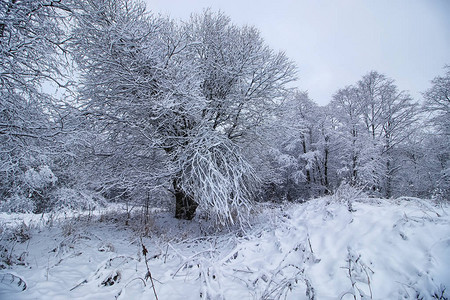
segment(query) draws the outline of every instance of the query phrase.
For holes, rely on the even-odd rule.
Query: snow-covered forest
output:
[[[100,299],[122,298],[199,299],[443,299],[449,298],[450,276],[450,66],[444,66],[417,100],[386,74],[370,70],[356,82],[336,91],[328,105],[320,106],[294,85],[300,73],[291,58],[267,45],[256,27],[235,25],[226,14],[208,9],[182,21],[146,12],[145,4],[135,0],[6,0],[0,2],[0,296],[9,299],[61,298]]]

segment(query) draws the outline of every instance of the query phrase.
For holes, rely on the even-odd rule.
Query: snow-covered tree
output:
[[[378,186],[386,197],[391,197],[392,193],[392,181],[401,165],[399,161],[395,159],[395,152],[399,145],[407,139],[415,129],[413,125],[417,120],[417,104],[412,99],[408,93],[404,91],[399,91],[393,80],[382,74],[372,71],[363,77],[358,83],[358,96],[362,102],[363,106],[362,114],[364,123],[368,132],[372,139],[374,150],[372,160],[379,160],[383,161],[384,166],[381,170]],[[372,172],[376,173],[375,168]]]
[[[305,103],[310,101],[306,92],[297,92],[282,103],[279,110],[279,114],[270,120],[266,133],[265,153],[257,156],[261,159],[260,166],[264,166],[264,172],[266,176],[262,176],[265,184],[264,188],[267,198],[275,201],[286,200],[291,201],[300,198],[308,198],[310,194],[310,170],[305,169],[306,163],[303,156],[306,145],[306,137],[308,134],[308,125],[301,112]]]
[[[271,143],[269,147],[270,151],[266,159],[272,166],[273,181],[268,190],[276,194],[278,199],[295,200],[305,200],[313,196],[322,195],[329,192],[332,184],[336,181],[334,175],[336,168],[333,155],[336,150],[332,127],[333,117],[324,107],[320,107],[311,100],[306,92],[296,91],[282,104],[279,115],[273,119],[276,128],[270,137]]]
[[[299,115],[304,121],[306,125],[306,131],[302,136],[300,157],[304,163],[304,170],[306,177],[306,181],[311,191],[311,196],[321,195],[328,192],[330,187],[330,153],[334,150],[330,148],[333,141],[331,134],[330,128],[333,121],[330,114],[327,112],[326,108],[320,107],[309,98],[303,96],[299,102]]]
[[[342,160],[341,173],[346,179],[349,184],[354,185],[358,184],[360,179],[361,155],[362,148],[360,144],[361,140],[361,135],[364,135],[362,120],[362,104],[358,97],[358,92],[356,88],[352,86],[349,86],[345,88],[338,90],[333,96],[330,106],[334,113],[338,122],[338,129],[336,133],[339,137],[339,139],[343,145],[341,153]]]
[[[199,68],[199,74],[201,82],[201,92],[207,104],[203,113],[210,123],[213,129],[221,131],[233,141],[254,134],[258,135],[257,129],[266,119],[273,115],[273,111],[287,95],[288,90],[285,85],[294,80],[295,67],[283,52],[275,52],[267,46],[256,28],[247,26],[241,27],[235,26],[228,17],[221,13],[215,13],[207,9],[201,14],[193,16],[188,27],[195,53],[195,60]]]
[[[418,116],[417,105],[407,93],[403,91],[399,92],[393,80],[372,70],[354,85],[338,90],[329,106],[337,121],[335,134],[338,141],[336,145],[339,149],[336,153],[339,162],[338,176],[352,185],[365,186],[374,193],[380,193],[387,197],[398,191],[397,187],[402,186],[404,161],[406,157],[405,149],[411,146],[407,143],[415,132]]]
[[[436,182],[435,191],[436,196],[448,200],[450,196],[450,66],[445,66],[446,71],[444,76],[437,76],[431,82],[432,86],[428,90],[423,93],[424,100],[423,109],[427,116],[427,121],[429,120],[426,133],[427,133],[425,141],[427,148],[426,157],[433,160],[426,165],[431,169],[429,173],[437,175],[432,182]]]
[[[432,86],[428,90],[423,93],[424,100],[423,111],[430,113],[430,118],[433,124],[439,131],[439,133],[445,136],[450,136],[450,66],[446,66],[445,69],[446,71],[444,76],[438,76],[434,78],[431,82]]]
[[[62,85],[58,80],[61,76],[62,55],[65,51],[64,45],[66,37],[64,33],[63,18],[69,10],[64,1],[35,0],[9,1],[0,2],[0,198],[8,198],[24,191],[25,179],[27,172],[47,168],[50,162],[48,154],[55,152],[51,148],[54,144],[56,135],[61,132],[61,121],[52,98],[43,92],[41,86],[44,81],[50,81],[57,84]]]
[[[195,51],[195,60],[199,67],[201,82],[201,93],[207,104],[202,114],[204,119],[214,131],[222,133],[243,149],[243,154],[254,167],[258,175],[265,184],[274,180],[274,169],[269,167],[266,160],[274,132],[283,134],[287,133],[273,120],[280,114],[280,105],[289,93],[286,84],[294,79],[294,66],[282,52],[276,53],[265,44],[257,29],[248,26],[240,27],[233,25],[228,17],[221,13],[214,13],[207,9],[201,14],[192,16],[188,28]]]
[[[265,46],[256,30],[236,27],[225,16],[208,12],[196,17],[189,24],[181,26],[168,19],[147,14],[143,3],[132,1],[87,0],[81,2],[72,43],[75,60],[81,72],[80,96],[84,112],[100,135],[101,142],[93,155],[102,160],[115,175],[111,184],[125,185],[125,188],[151,190],[162,186],[173,192],[176,202],[176,217],[191,220],[198,205],[215,214],[222,223],[233,221],[233,216],[240,217],[241,208],[249,208],[257,179],[242,149],[263,116],[272,110],[270,104],[281,96],[285,83],[293,79],[293,66],[283,54],[276,54]]]
[[[198,97],[198,82],[195,78],[195,67],[189,60],[185,36],[178,31],[176,24],[165,18],[152,16],[146,13],[144,4],[130,1],[87,1],[79,1],[79,7],[75,12],[76,22],[71,43],[73,55],[80,71],[79,98],[82,110],[93,133],[97,133],[95,143],[88,145],[90,155],[85,157],[97,166],[98,174],[93,173],[98,188],[117,191],[139,197],[151,192],[161,186],[166,187],[162,182],[176,170],[171,166],[166,154],[172,155],[177,147],[186,143],[202,106]]]

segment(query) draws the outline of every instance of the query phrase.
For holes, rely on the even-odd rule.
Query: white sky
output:
[[[295,61],[299,69],[299,80],[297,86],[302,90],[307,90],[312,99],[323,105],[330,101],[333,93],[338,89],[354,83],[370,70],[375,70],[394,79],[401,90],[409,90],[414,99],[421,100],[420,93],[428,88],[433,77],[443,74],[443,66],[450,63],[450,0],[259,0],[145,0],[150,11],[170,16],[176,19],[187,20],[192,12],[200,13],[205,7],[220,10],[231,17],[233,23],[240,25],[247,24],[257,27],[266,41],[273,49],[285,51],[290,58]]]

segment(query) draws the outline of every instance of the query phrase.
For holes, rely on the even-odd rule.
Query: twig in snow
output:
[[[172,278],[175,278],[176,274],[192,259],[197,256],[201,254],[206,253],[216,252],[218,250],[213,249],[209,249],[207,250],[201,251],[193,255],[186,259],[185,260],[177,270],[172,276]]]
[[[85,280],[84,280],[76,285],[77,286],[72,287],[69,291],[72,291],[82,285],[88,282],[86,278]]]
[[[362,300],[364,298],[373,299],[373,294],[372,292],[369,271],[373,274],[374,272],[371,268],[365,265],[361,260],[361,255],[356,255],[349,246],[348,248],[347,267],[342,267],[348,270],[348,278],[350,279],[352,287],[349,291],[345,292],[340,295],[339,299],[342,299],[345,295],[349,294],[353,295],[354,299],[357,300],[358,293]],[[369,290],[370,295],[366,295],[363,290],[359,286],[361,282],[367,285]],[[361,280],[363,273],[364,273],[368,281]]]
[[[165,264],[166,262],[167,256],[169,245],[169,243],[166,248],[165,256],[164,261]]]
[[[310,239],[309,234],[308,234],[307,238],[311,253],[314,254],[311,243]]]
[[[145,280],[140,277],[136,277],[138,278],[135,278],[129,281],[124,287],[126,287],[132,282],[136,280],[141,280],[146,288],[146,284]]]
[[[142,252],[144,256],[144,260],[146,265],[147,270],[147,274],[145,276],[146,281],[149,277],[150,278],[152,285],[153,290],[156,300],[158,300],[158,298],[155,287],[152,275],[148,265],[147,259],[147,255],[148,251],[143,243],[142,238],[141,236],[140,239],[142,248]]]

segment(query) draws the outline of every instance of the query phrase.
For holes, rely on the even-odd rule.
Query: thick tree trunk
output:
[[[328,148],[325,148],[324,167],[324,176],[325,190],[324,194],[327,195],[328,195],[330,190],[329,187],[328,170],[328,160],[329,152]]]
[[[304,135],[302,139],[303,153],[305,154],[307,153],[307,149],[305,140]],[[306,170],[306,179],[308,184],[312,183],[311,182],[310,170]]]
[[[173,179],[173,184],[174,192],[176,203],[175,213],[175,217],[179,219],[190,220],[194,217],[196,209],[198,205],[193,199],[193,196],[187,194],[180,188],[178,179]]]
[[[387,171],[386,174],[386,186],[385,197],[389,199],[392,195],[392,177],[391,163],[389,159],[388,159],[386,163],[386,167]]]
[[[358,157],[354,154],[352,156],[352,164],[351,181],[351,185],[355,186],[356,185],[358,181],[357,164]]]

